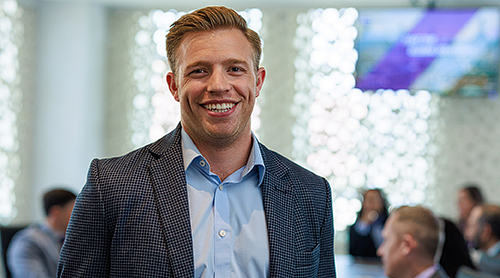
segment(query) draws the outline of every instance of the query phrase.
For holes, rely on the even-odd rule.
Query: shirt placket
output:
[[[215,244],[214,249],[214,256],[215,276],[216,278],[223,277],[225,278],[230,277],[231,253],[231,229],[229,223],[229,204],[226,186],[228,184],[221,183],[215,188],[214,197],[214,240]]]

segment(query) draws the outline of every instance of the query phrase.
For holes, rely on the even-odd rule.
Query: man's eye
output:
[[[231,67],[230,70],[232,72],[240,72],[244,71],[242,68],[238,67]]]
[[[192,71],[191,74],[198,74],[206,72],[202,69],[196,69]]]

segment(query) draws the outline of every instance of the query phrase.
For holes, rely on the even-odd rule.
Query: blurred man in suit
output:
[[[60,189],[54,189],[45,193],[43,199],[46,220],[44,223],[31,225],[16,234],[9,245],[7,258],[8,266],[13,278],[52,278],[56,276],[57,266],[61,248],[70,217],[75,201],[76,195],[68,190]]]
[[[479,250],[480,251],[472,256],[477,268],[481,271],[493,274],[500,276],[500,206],[494,205],[480,205],[473,208],[469,217],[465,232],[465,236],[472,248]]]
[[[333,249],[333,218],[330,187],[327,181],[263,146],[251,132],[250,117],[257,97],[260,93],[266,72],[260,65],[261,43],[258,34],[248,28],[244,19],[233,10],[225,7],[206,7],[183,16],[172,25],[167,36],[167,53],[172,72],[167,74],[167,83],[174,98],[181,104],[181,122],[175,130],[156,142],[117,158],[95,159],[91,165],[87,182],[77,200],[67,233],[67,239],[61,254],[58,273],[59,277],[273,277],[335,277]]]
[[[383,242],[376,252],[381,258],[384,270],[386,275],[391,278],[446,278],[448,277],[435,261],[435,256],[439,241],[439,225],[438,221],[430,210],[419,206],[414,207],[404,206],[393,211],[388,219],[382,232]]]

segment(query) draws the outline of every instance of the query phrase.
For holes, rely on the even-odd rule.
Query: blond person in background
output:
[[[439,241],[439,226],[438,221],[430,210],[419,206],[414,207],[404,206],[392,212],[389,217],[382,232],[383,242],[376,252],[381,258],[384,270],[386,275],[391,278],[449,278],[446,274],[435,261],[435,256]]]

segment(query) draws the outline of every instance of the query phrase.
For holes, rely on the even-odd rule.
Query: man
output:
[[[474,184],[469,184],[464,186],[458,191],[457,198],[457,205],[459,213],[459,221],[458,226],[461,232],[464,233],[468,218],[474,206],[483,204],[484,200],[480,187]]]
[[[333,221],[330,187],[326,180],[315,175],[260,144],[250,130],[250,115],[265,78],[265,70],[259,66],[261,44],[259,36],[247,27],[245,20],[233,10],[223,7],[206,7],[183,16],[172,25],[167,37],[167,53],[172,72],[166,76],[170,91],[181,107],[181,124],[173,131],[160,140],[121,157],[92,161],[87,182],[77,200],[60,259],[58,277],[323,277],[335,277],[333,250]]]
[[[494,205],[480,205],[473,208],[469,216],[465,232],[465,236],[471,247],[480,251],[472,256],[479,270],[491,274],[500,275],[500,206]]]
[[[19,277],[28,278],[35,277],[40,278],[44,277],[48,278],[52,278],[56,276],[57,267],[59,255],[76,197],[72,192],[62,189],[55,189],[45,193],[43,199],[46,219],[45,223],[31,225],[16,234],[9,245],[7,257],[8,266],[13,278]]]
[[[391,278],[448,278],[446,274],[434,260],[439,241],[439,226],[438,221],[430,210],[424,208],[419,206],[414,207],[404,206],[393,211],[387,221],[382,233],[383,241],[376,253],[381,257],[384,270],[386,275]]]

